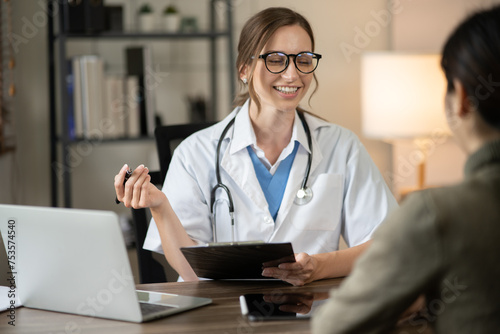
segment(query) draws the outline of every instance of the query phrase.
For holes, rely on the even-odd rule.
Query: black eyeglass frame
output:
[[[319,61],[322,57],[322,55],[320,54],[315,53],[307,51],[303,51],[296,54],[287,54],[283,52],[278,51],[274,51],[259,55],[258,58],[264,60],[266,68],[269,72],[275,74],[279,74],[285,71],[288,67],[290,63],[290,57],[293,56],[293,62],[295,66],[298,71],[304,74],[309,74],[314,72],[318,66],[319,65]],[[269,68],[267,64],[267,57],[272,54],[281,54],[286,56],[287,58],[286,63],[284,69],[278,72],[272,71]],[[315,67],[311,71],[305,72],[299,69],[296,62],[297,56],[302,54],[309,54],[313,56],[313,58],[317,59],[317,62]]]

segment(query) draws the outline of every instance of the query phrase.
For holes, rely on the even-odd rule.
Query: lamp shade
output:
[[[444,75],[440,67],[440,56],[436,54],[418,54],[387,52],[371,52],[363,54],[361,65],[362,113],[362,127],[365,137],[383,139],[414,138],[426,137],[437,131],[450,133],[444,116],[444,98],[446,90],[446,83]]]

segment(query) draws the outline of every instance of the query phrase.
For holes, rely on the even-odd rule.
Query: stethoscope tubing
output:
[[[236,115],[226,126],[222,132],[217,145],[216,152],[215,167],[217,184],[212,188],[210,205],[213,233],[213,238],[214,242],[217,242],[216,229],[216,216],[214,207],[216,202],[216,193],[218,189],[222,189],[226,194],[228,198],[229,213],[231,218],[232,240],[234,243],[234,204],[230,189],[221,181],[220,164],[220,157],[221,145],[230,127],[235,123]],[[311,134],[303,112],[298,112],[299,117],[306,133],[308,142],[309,150],[308,160],[303,181],[297,194],[302,192],[303,194],[308,193],[308,199],[302,200],[302,197],[296,196],[300,200],[295,202],[300,205],[305,204],[312,198],[312,191],[306,187],[310,173],[312,162],[313,147]]]

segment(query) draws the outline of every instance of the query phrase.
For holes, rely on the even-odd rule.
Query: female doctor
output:
[[[141,208],[149,206],[155,223],[150,225],[144,248],[164,253],[169,263],[185,281],[198,279],[179,248],[211,242],[240,241],[291,242],[296,255],[296,262],[263,269],[263,276],[277,278],[298,286],[323,278],[346,276],[350,272],[353,262],[366,247],[373,231],[397,205],[389,189],[363,146],[353,133],[339,126],[327,122],[299,108],[299,104],[311,86],[321,55],[314,53],[314,38],[310,25],[303,16],[287,8],[268,8],[254,15],[242,29],[238,47],[237,68],[244,91],[235,99],[237,106],[229,116],[220,122],[185,139],[174,152],[162,191],[151,184],[147,168],[142,165],[136,168],[127,182],[123,184],[128,165],[124,165],[115,178],[116,197],[127,207]],[[338,251],[339,239],[342,234],[349,248]]]

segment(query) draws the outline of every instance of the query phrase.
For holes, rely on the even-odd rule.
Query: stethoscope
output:
[[[216,224],[216,211],[214,207],[217,201],[216,196],[216,190],[221,189],[226,193],[228,200],[228,204],[231,223],[231,239],[234,243],[234,205],[231,193],[228,187],[221,181],[220,168],[220,157],[221,145],[225,136],[232,125],[234,124],[236,115],[225,127],[222,132],[217,145],[216,154],[215,165],[217,184],[211,189],[211,204],[210,202],[213,237],[214,242],[217,243]],[[298,205],[303,205],[309,203],[313,196],[312,188],[307,187],[307,182],[309,177],[312,160],[313,149],[312,144],[312,140],[310,130],[304,116],[303,112],[298,112],[299,117],[306,133],[310,152],[308,156],[308,160],[303,181],[302,182],[301,187],[297,192],[294,203]]]

